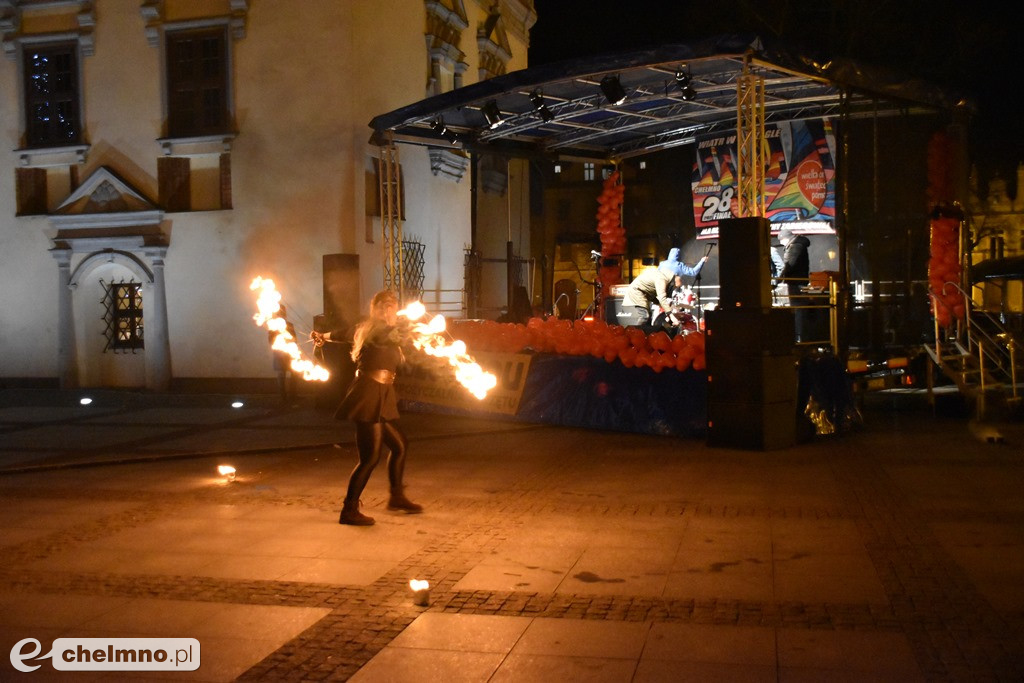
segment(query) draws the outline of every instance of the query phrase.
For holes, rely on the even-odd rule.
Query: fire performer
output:
[[[355,423],[359,462],[351,474],[338,523],[365,526],[374,524],[374,519],[359,512],[360,497],[385,447],[390,451],[387,462],[390,487],[387,509],[412,513],[422,513],[422,506],[412,502],[404,495],[403,476],[408,441],[400,426],[396,393],[393,385],[398,367],[404,360],[401,331],[397,325],[398,300],[391,291],[380,291],[371,299],[369,317],[356,326],[351,355],[356,365],[356,375],[335,414],[335,418],[351,420]],[[311,332],[311,338],[317,346],[331,340],[331,333]]]

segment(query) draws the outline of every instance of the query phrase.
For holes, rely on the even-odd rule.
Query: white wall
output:
[[[363,2],[314,1],[249,3],[245,38],[231,41],[233,90],[238,134],[231,147],[233,210],[166,213],[162,228],[169,237],[165,271],[172,372],[175,378],[268,377],[273,375],[266,334],[252,322],[255,298],[248,285],[255,275],[274,278],[300,334],[309,331],[314,316],[322,312],[322,255],[352,252],[360,256],[360,298],[364,302],[382,286],[380,223],[365,216],[365,168],[378,149],[369,143],[371,118],[423,98],[426,84],[425,12],[423,0],[378,0]],[[164,108],[161,49],[148,45],[138,2],[96,0],[95,55],[81,58],[88,160],[79,170],[80,179],[107,165],[155,202]],[[3,58],[0,67],[0,377],[57,377],[57,266],[49,251],[54,231],[46,217],[14,217],[16,153],[22,129],[18,62]],[[426,243],[426,288],[458,290],[463,287],[463,250],[470,242],[469,174],[458,184],[431,174],[425,148],[402,146],[407,215],[404,234]],[[117,385],[133,382],[137,372],[121,363],[116,370],[79,338],[80,363],[84,380]],[[471,16],[461,44],[470,63],[466,83],[476,80],[476,28],[486,10],[475,0],[465,2]],[[99,296],[93,306],[83,290],[74,294],[78,334],[92,335],[91,322],[103,317]],[[526,45],[515,45],[514,66],[525,66]],[[190,4],[178,3],[172,11],[187,17]]]

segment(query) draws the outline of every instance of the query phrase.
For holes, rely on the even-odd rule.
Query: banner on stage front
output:
[[[473,354],[475,361],[485,370],[496,375],[497,384],[482,401],[476,398],[447,371],[430,372],[419,370],[406,374],[400,374],[397,381],[398,394],[400,399],[458,409],[474,413],[494,413],[512,415],[517,413],[533,354],[481,352]]]
[[[785,227],[796,233],[811,234],[835,234],[835,138],[831,122],[827,119],[770,123],[765,125],[765,140],[768,150],[766,161],[764,191],[765,216],[771,221],[773,233]],[[694,216],[698,239],[717,238],[719,220],[736,217],[738,198],[736,167],[736,134],[705,136],[697,139],[696,156],[691,179]]]

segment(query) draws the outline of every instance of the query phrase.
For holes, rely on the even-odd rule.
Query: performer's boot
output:
[[[396,487],[392,487],[387,509],[397,511],[403,511],[410,514],[415,514],[423,512],[423,506],[412,502],[406,497],[402,485]]]
[[[366,516],[359,512],[359,501],[350,502],[347,498],[343,506],[339,519],[340,524],[363,526],[373,525],[375,521],[372,517]]]

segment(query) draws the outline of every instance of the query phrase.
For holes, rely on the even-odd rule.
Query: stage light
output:
[[[549,122],[553,120],[554,116],[544,102],[543,92],[539,89],[536,89],[531,93],[530,98],[536,112],[544,122]]]
[[[600,85],[601,89],[609,103],[615,105],[621,104],[626,100],[627,96],[625,91],[622,86],[618,76],[609,74],[602,79]]]
[[[448,140],[451,144],[455,144],[458,140],[458,135],[446,127],[443,117],[439,117],[436,119],[431,121],[430,124],[431,129],[442,137]]]
[[[504,121],[502,118],[501,113],[495,100],[491,100],[484,104],[481,110],[487,122],[490,129],[494,129],[501,125]]]
[[[694,99],[697,95],[696,91],[692,86],[692,75],[681,66],[677,71],[675,76],[677,84],[680,88],[681,96],[684,101],[688,101]]]

